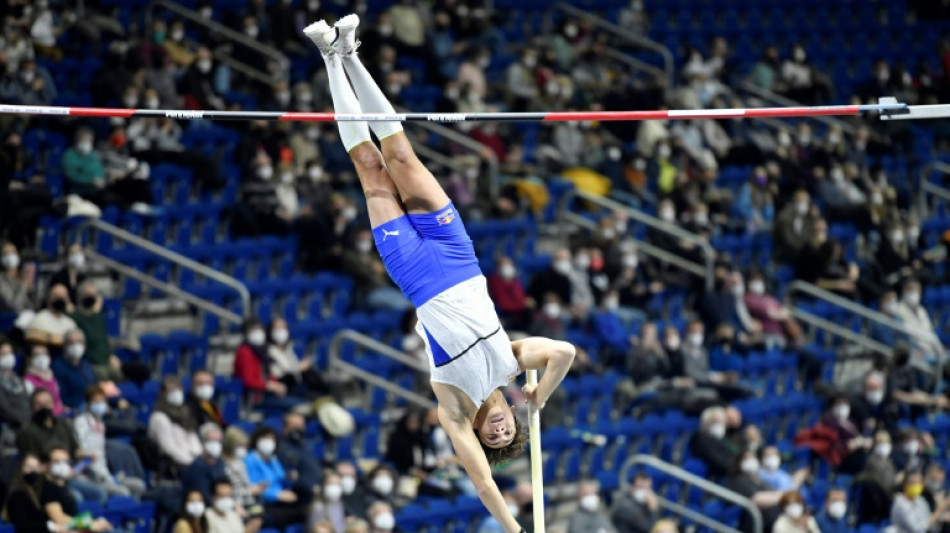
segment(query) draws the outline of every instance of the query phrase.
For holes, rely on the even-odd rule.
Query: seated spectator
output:
[[[887,387],[894,402],[903,407],[901,414],[909,414],[911,418],[916,418],[927,413],[928,409],[935,407],[945,409],[950,408],[950,401],[946,396],[932,394],[923,390],[926,373],[920,370],[912,359],[910,347],[905,343],[899,342],[895,345],[892,355],[892,367],[890,371]]]
[[[747,450],[736,455],[726,483],[727,488],[751,500],[762,512],[763,530],[769,530],[783,510],[780,504],[783,495],[782,491],[771,490],[757,475],[760,469],[760,464],[754,452]],[[752,518],[747,512],[743,512],[738,526],[741,531],[751,531]]]
[[[289,412],[284,414],[283,419],[282,434],[277,445],[277,458],[294,480],[293,487],[296,491],[302,494],[312,494],[315,488],[319,487],[322,475],[322,468],[319,458],[313,454],[311,443],[304,438],[306,433],[306,420],[301,414]]]
[[[380,463],[368,473],[367,478],[369,480],[368,493],[371,500],[383,501],[394,507],[397,496],[395,493],[397,474],[393,469],[384,463]]]
[[[192,417],[199,426],[208,423],[216,424],[220,428],[226,427],[220,409],[214,400],[215,390],[214,374],[206,370],[198,370],[193,373],[191,381],[191,390],[186,400],[186,404],[191,411]]]
[[[93,384],[85,393],[85,410],[72,421],[79,449],[77,453],[92,459],[89,467],[77,474],[98,485],[110,495],[129,496],[140,497],[146,490],[144,481],[126,474],[114,476],[109,468],[106,441],[106,426],[102,419],[109,410],[105,394],[99,386]]]
[[[773,196],[765,168],[761,166],[756,166],[752,175],[741,187],[733,205],[733,214],[744,226],[744,230],[751,233],[772,229],[775,212]]]
[[[522,330],[526,329],[531,319],[531,312],[535,305],[535,301],[526,294],[513,261],[507,255],[498,259],[494,273],[488,276],[487,283],[490,296],[498,309],[500,318],[504,321],[507,328],[514,330]]]
[[[647,319],[643,310],[655,296],[662,293],[665,289],[665,282],[660,280],[667,278],[661,274],[653,275],[650,265],[640,261],[635,244],[629,241],[622,241],[618,247],[619,256],[612,270],[610,288],[619,294],[620,314],[626,322],[630,322]]]
[[[62,403],[59,385],[54,374],[50,369],[51,361],[48,350],[44,345],[34,345],[31,349],[30,355],[25,364],[25,373],[24,380],[33,391],[41,389],[48,391],[53,400],[53,414],[59,416],[67,411]]]
[[[702,412],[700,419],[700,427],[689,439],[689,451],[695,456],[704,462],[708,470],[709,478],[718,479],[728,474],[739,451],[730,441],[724,439],[726,432],[726,414],[724,409],[720,407],[710,407]],[[756,458],[756,467],[758,463]]]
[[[238,348],[235,355],[233,376],[243,383],[245,392],[254,403],[278,410],[288,410],[307,402],[305,400],[290,396],[286,385],[272,376],[270,370],[267,341],[266,334],[262,323],[256,318],[247,318],[243,326],[244,336],[244,341]]]
[[[287,322],[282,318],[275,318],[271,324],[270,331],[270,342],[268,346],[269,370],[271,378],[276,379],[285,385],[290,396],[302,398],[315,398],[328,391],[327,386],[320,374],[313,366],[313,358],[308,357],[301,359],[295,351],[294,346],[290,338]]]
[[[818,219],[813,224],[813,232],[810,242],[801,250],[797,257],[796,276],[802,280],[816,285],[820,288],[833,292],[844,297],[855,299],[858,295],[858,282],[860,275],[860,271],[857,265],[849,262],[844,258],[842,246],[838,241],[829,240],[827,234],[827,224],[824,220]]]
[[[324,473],[322,483],[317,491],[309,512],[308,523],[314,529],[318,524],[326,522],[330,527],[330,531],[344,531],[347,521],[347,517],[342,499],[343,493],[340,481],[340,476],[332,470]]]
[[[220,478],[214,481],[211,502],[211,508],[206,510],[204,516],[207,523],[207,533],[239,533],[245,531],[245,523],[239,513],[231,485],[225,478]]]
[[[918,433],[918,431],[912,428],[900,429],[897,435],[897,444],[892,455],[892,459],[895,467],[899,472],[918,471],[922,472],[929,461],[929,457],[926,454],[929,447],[923,444],[925,440],[929,443],[932,439],[929,435]]]
[[[788,345],[795,347],[799,346],[803,341],[800,328],[786,306],[775,297],[767,293],[765,278],[761,272],[755,271],[749,274],[747,290],[744,296],[745,305],[751,317],[761,324],[761,330],[767,346],[782,348]]]
[[[424,430],[423,417],[425,412],[415,409],[410,409],[397,423],[389,437],[385,459],[386,463],[394,467],[400,476],[413,476],[419,481],[419,494],[438,497],[445,497],[453,495],[452,486],[447,480],[441,479],[436,474],[436,463],[435,450],[429,436]]]
[[[0,423],[6,430],[18,431],[27,424],[30,418],[30,395],[27,390],[26,382],[15,373],[16,357],[11,342],[0,339]]]
[[[259,519],[263,513],[263,508],[259,496],[267,486],[266,481],[253,486],[248,477],[244,459],[247,454],[247,436],[239,428],[232,426],[225,431],[223,441],[222,458],[225,470],[225,474],[231,485],[234,496],[237,502],[247,514],[250,523],[251,519]]]
[[[0,294],[0,312],[7,312],[20,313],[31,308],[34,295],[34,288],[36,268],[34,263],[28,263],[21,266],[21,260],[14,243],[6,242],[0,248]]]
[[[187,491],[200,491],[206,500],[211,502],[214,482],[225,477],[225,466],[221,456],[223,448],[222,440],[223,436],[220,427],[212,423],[206,423],[199,427],[198,433],[202,443],[202,453],[184,471],[182,475],[182,486]]]
[[[388,533],[394,531],[395,527],[395,519],[392,507],[387,501],[375,501],[369,507],[367,512],[368,520],[372,526],[372,533]]]
[[[839,395],[832,400],[830,407],[823,418],[812,428],[800,431],[794,440],[797,446],[806,445],[841,472],[853,474],[861,469],[867,457],[868,451],[873,444],[873,440],[862,436],[863,431],[855,425],[851,418],[851,409],[847,396]]]
[[[77,243],[69,245],[66,254],[66,259],[62,268],[54,274],[49,283],[50,286],[58,285],[62,285],[66,287],[70,301],[74,302],[78,302],[78,289],[85,280],[86,258],[81,245]]]
[[[532,299],[540,304],[545,301],[546,293],[552,293],[557,297],[559,302],[567,304],[571,301],[572,285],[570,274],[572,270],[571,253],[569,249],[563,248],[556,251],[548,268],[536,273],[529,286],[528,293]]]
[[[196,491],[189,491],[185,496],[182,507],[179,513],[179,517],[173,526],[172,533],[207,533],[209,530],[208,520],[205,515],[206,509],[204,498],[200,492]]]
[[[364,229],[359,229],[353,236],[353,245],[345,248],[342,254],[340,268],[342,272],[354,278],[358,300],[371,309],[379,309],[397,311],[403,311],[409,308],[411,304],[393,283],[386,272],[378,253],[374,250],[373,235],[371,231]]]
[[[565,313],[560,299],[556,293],[549,292],[544,294],[540,301],[542,305],[535,313],[528,330],[533,335],[554,338],[563,338],[565,334],[565,326],[564,321]]]
[[[867,459],[859,477],[863,481],[870,481],[876,483],[885,493],[890,494],[899,480],[898,471],[893,461],[892,444],[888,431],[880,430],[874,434],[874,440],[872,452]]]
[[[605,509],[603,508],[599,494],[600,487],[597,481],[581,481],[578,491],[579,508],[571,517],[568,524],[567,533],[577,533],[594,532],[615,533],[616,529],[611,522]]]
[[[276,430],[262,425],[251,435],[249,444],[251,448],[244,459],[249,481],[253,484],[266,483],[266,488],[260,493],[265,509],[265,518],[270,508],[277,508],[287,513],[286,517],[292,523],[303,522],[306,518],[306,506],[308,502],[301,502],[298,494],[291,490],[293,485],[276,454],[278,438]],[[265,525],[271,527],[265,519]]]
[[[910,342],[909,337],[901,332],[883,323],[875,321],[871,321],[869,325],[869,333],[872,339],[888,346],[894,346],[900,340]],[[892,320],[900,324],[902,320],[900,312],[900,304],[896,292],[892,290],[887,290],[882,293],[879,299],[878,310]]]
[[[864,376],[862,392],[852,397],[850,403],[853,413],[852,417],[856,426],[866,432],[871,432],[882,429],[892,432],[897,431],[897,423],[899,416],[899,411],[892,398],[887,395],[885,376],[880,371],[870,371]]]
[[[347,516],[354,516],[362,518],[366,518],[366,511],[371,501],[368,491],[361,482],[355,465],[350,462],[341,462],[337,464],[337,472],[340,477],[340,483],[343,490],[343,501]]]
[[[626,490],[614,499],[610,512],[610,520],[618,533],[649,533],[660,517],[660,511],[658,499],[652,488],[652,480],[646,473],[638,472]]]
[[[94,283],[81,283],[78,290],[78,304],[70,315],[85,335],[85,358],[92,366],[93,371],[99,380],[119,382],[123,380],[122,362],[114,355],[110,344],[105,312],[103,308],[103,300]]]
[[[92,197],[106,185],[105,170],[99,155],[93,150],[94,134],[90,128],[82,127],[76,133],[74,145],[65,151],[62,157],[63,174],[66,179],[66,194],[75,194],[85,198]]]
[[[847,493],[844,489],[838,488],[832,488],[827,495],[823,509],[816,515],[815,520],[819,530],[823,533],[848,533],[850,530],[847,517],[848,506],[847,499]]]
[[[705,340],[704,327],[702,321],[694,320],[687,326],[686,341],[679,349],[673,361],[675,375],[691,378],[697,386],[712,388],[726,401],[749,396],[753,392],[738,381],[738,375],[734,372],[720,372],[710,370],[709,354],[704,345]]]
[[[761,468],[758,474],[760,480],[773,490],[783,491],[784,492],[801,490],[803,483],[807,479],[809,472],[809,468],[802,468],[796,471],[793,475],[781,468],[782,461],[780,453],[777,447],[773,446],[767,446],[761,450]]]
[[[792,200],[785,205],[778,214],[773,228],[775,253],[779,259],[787,261],[797,261],[799,252],[807,245],[813,234],[814,217],[812,213],[812,208],[808,192],[804,190],[799,190],[794,193]]]
[[[77,329],[77,323],[67,314],[71,305],[66,287],[60,284],[51,286],[48,294],[46,307],[39,311],[27,327],[25,333],[26,340],[36,344],[41,344],[53,348],[59,348],[63,345],[65,334],[70,331]]]
[[[18,478],[6,503],[7,515],[17,531],[31,532],[36,531],[47,531],[49,522],[62,531],[68,531],[74,529],[73,520],[79,513],[77,502],[66,487],[67,479],[73,474],[70,463],[71,455],[65,447],[57,444],[51,444],[44,457],[46,475],[41,474],[43,467],[35,462],[36,454],[25,454]],[[87,531],[96,532],[112,531],[112,525],[104,518],[96,518]]]
[[[82,330],[76,329],[67,333],[64,340],[63,355],[52,362],[53,373],[60,386],[60,391],[63,403],[68,408],[72,410],[82,410],[85,395],[90,386],[96,385],[97,381],[91,365],[84,358],[86,346]]]
[[[506,533],[506,531],[497,520],[493,516],[489,515],[482,519],[477,528],[475,533]],[[506,503],[509,510],[517,521],[520,510],[514,490],[508,490],[501,493]]]
[[[893,526],[898,533],[925,533],[938,524],[942,524],[946,521],[944,514],[950,506],[950,500],[944,500],[938,508],[932,510],[922,495],[924,488],[920,472],[911,472],[906,475],[901,487],[901,491],[896,494],[892,505],[890,518]]]
[[[761,337],[762,325],[752,317],[746,307],[744,297],[745,289],[741,275],[737,272],[726,272],[721,280],[717,280],[716,287],[713,291],[706,291],[700,300],[698,310],[706,331],[716,331],[721,325],[727,325],[737,333],[739,342],[747,345],[758,341]]]
[[[804,498],[800,492],[794,491],[788,491],[782,495],[779,503],[782,513],[775,522],[772,529],[772,533],[822,533],[817,524],[815,518],[805,512]]]
[[[634,339],[629,335],[618,313],[619,305],[619,295],[614,291],[609,291],[604,294],[599,306],[590,313],[590,319],[593,330],[604,342],[604,350],[602,354],[605,364],[615,361],[622,361],[633,347]]]
[[[161,456],[168,459],[179,468],[187,467],[204,452],[198,432],[198,426],[189,408],[184,405],[184,393],[180,380],[175,376],[166,376],[162,381],[158,398],[148,422],[147,436],[157,445]]]
[[[909,279],[902,285],[901,302],[898,312],[903,326],[913,332],[912,340],[913,346],[927,357],[928,362],[932,361],[941,356],[941,344],[934,329],[933,322],[926,309],[921,303],[922,288],[920,282],[914,279]]]
[[[937,508],[946,500],[948,496],[946,488],[946,471],[944,467],[935,461],[927,467],[924,473],[924,490],[923,497],[927,500],[928,504],[931,508]],[[944,524],[941,528],[941,533],[945,533],[948,528],[948,524]]]
[[[822,201],[829,220],[834,222],[841,221],[856,223],[860,225],[867,225],[869,214],[867,209],[868,199],[866,194],[844,170],[840,164],[833,163],[827,171],[827,175],[824,167],[816,167],[813,171],[813,175],[817,182],[817,191]]]

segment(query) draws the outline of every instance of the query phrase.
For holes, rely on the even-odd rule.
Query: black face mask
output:
[[[81,304],[83,308],[90,309],[95,306],[97,300],[97,296],[86,296],[81,299]]]
[[[54,416],[52,410],[48,408],[42,408],[35,412],[32,416],[32,421],[38,425],[45,426],[48,422],[52,420]]]
[[[24,474],[23,478],[25,482],[29,485],[34,486],[38,484],[41,480],[41,475],[36,472],[32,472],[27,474]]]
[[[50,308],[55,311],[59,312],[63,312],[66,310],[67,306],[66,300],[62,299],[55,299],[50,304]]]
[[[300,443],[303,439],[303,431],[299,430],[294,430],[287,433],[286,438],[290,441],[296,443]]]

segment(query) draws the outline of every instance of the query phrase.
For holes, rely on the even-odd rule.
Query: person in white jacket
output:
[[[146,491],[144,480],[128,476],[115,477],[109,469],[106,456],[106,427],[102,417],[109,411],[105,392],[97,385],[93,385],[85,392],[86,408],[81,414],[77,415],[73,422],[80,453],[92,459],[88,468],[78,473],[99,485],[110,495],[131,496],[139,497]]]
[[[148,437],[156,443],[162,455],[169,458],[180,467],[186,467],[204,452],[197,430],[197,422],[194,418],[190,409],[184,403],[184,393],[182,385],[177,376],[166,376],[162,381],[159,397],[156,402],[148,423]]]

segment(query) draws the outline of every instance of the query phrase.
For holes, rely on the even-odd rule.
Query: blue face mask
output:
[[[89,411],[95,416],[100,418],[104,416],[108,410],[108,405],[104,402],[94,402],[89,405]]]

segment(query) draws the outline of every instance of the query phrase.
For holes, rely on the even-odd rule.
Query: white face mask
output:
[[[294,183],[295,177],[293,173],[291,172],[282,172],[280,178],[281,176],[281,183],[289,185]]]
[[[657,151],[657,155],[662,159],[666,159],[670,157],[671,153],[671,149],[668,145],[660,145]]]
[[[395,519],[392,513],[388,512],[384,512],[375,516],[373,520],[373,526],[378,529],[386,531],[392,530],[395,526]]]
[[[239,459],[243,459],[246,457],[247,453],[247,448],[243,446],[239,446],[235,448],[234,453],[235,457]]]
[[[520,511],[520,510],[517,504],[510,501],[507,505],[509,511],[512,515],[513,516],[517,517]]]
[[[681,341],[679,337],[668,337],[664,345],[670,350],[675,351],[680,347]]]
[[[212,67],[212,63],[210,59],[199,59],[196,63],[198,70],[202,73],[209,73]]]
[[[891,315],[895,315],[899,309],[899,305],[897,301],[892,301],[885,302],[882,306],[882,310],[886,313]]]
[[[205,504],[201,501],[191,501],[186,504],[186,512],[191,516],[197,518],[203,516],[205,509]]]
[[[323,169],[318,166],[314,166],[308,169],[308,175],[311,180],[316,182],[320,180],[323,176]]]
[[[618,309],[619,305],[617,298],[606,298],[604,301],[604,308],[608,311],[615,311]]]
[[[878,444],[874,448],[874,453],[878,454],[881,457],[886,458],[890,456],[892,449],[892,443],[883,442]]]
[[[363,239],[365,240],[360,240],[355,243],[355,247],[359,253],[367,253],[371,250],[373,245],[371,241]]]
[[[33,369],[44,371],[49,369],[50,365],[50,358],[48,354],[43,354],[32,357],[34,358],[31,361],[31,365]]]
[[[276,344],[283,344],[287,342],[289,338],[289,333],[287,329],[276,329],[272,331],[272,338]]]
[[[332,484],[324,487],[323,494],[325,499],[330,502],[336,502],[340,500],[342,496],[342,489],[341,485],[337,484]]]
[[[754,280],[749,283],[749,289],[750,293],[757,295],[763,294],[765,290],[764,282],[760,280]]]
[[[90,153],[92,150],[92,141],[84,140],[77,142],[76,147],[77,150],[84,155]]]
[[[54,477],[60,479],[67,479],[72,472],[72,469],[68,462],[61,462],[57,461],[52,463],[50,467],[50,474]]]
[[[883,390],[876,390],[874,391],[870,391],[865,394],[866,400],[872,405],[879,405],[883,401],[885,394]]]
[[[18,268],[20,263],[20,259],[18,255],[14,253],[8,253],[3,255],[0,259],[0,263],[4,269],[11,270]]]
[[[248,343],[253,346],[261,346],[265,343],[266,339],[266,335],[262,329],[255,329],[248,332],[247,339]]]
[[[834,408],[833,413],[836,418],[841,421],[847,420],[850,414],[850,406],[846,405],[839,405]]]
[[[574,263],[575,267],[579,270],[585,270],[589,268],[590,264],[590,257],[587,255],[578,255],[574,257]]]
[[[499,275],[504,279],[509,280],[514,278],[516,274],[516,270],[514,266],[510,264],[503,264],[499,269]]]
[[[633,498],[636,502],[641,503],[645,502],[648,494],[648,490],[644,488],[638,488],[633,491]]]
[[[250,37],[252,38],[256,38],[259,34],[259,30],[257,26],[250,26],[245,28],[245,34]]]
[[[174,30],[170,33],[170,37],[172,41],[179,42],[184,39],[184,31],[179,29],[180,30]]]
[[[179,406],[183,405],[184,401],[184,394],[181,389],[171,391],[166,394],[166,401],[173,406]]]
[[[273,169],[270,165],[266,165],[257,168],[257,174],[260,179],[264,181],[268,181],[272,178],[273,174]]]
[[[688,341],[695,347],[699,347],[703,345],[704,337],[703,333],[690,333],[688,336]]]
[[[919,451],[920,447],[919,441],[913,440],[903,444],[903,449],[906,454],[911,455],[917,455]]]
[[[222,450],[222,443],[219,441],[208,441],[204,443],[204,450],[207,455],[211,457],[216,458],[220,457]]]
[[[905,293],[903,298],[906,303],[910,306],[917,306],[920,302],[920,293],[916,292],[909,292]]]
[[[271,456],[276,449],[276,441],[270,438],[266,438],[264,439],[260,439],[257,443],[256,448],[259,453],[264,456]]]
[[[741,465],[741,469],[743,473],[750,475],[757,473],[759,469],[760,465],[758,460],[754,458],[749,458],[742,461]]]
[[[675,211],[671,208],[662,208],[659,213],[659,218],[666,222],[672,222],[675,218]]]
[[[158,109],[158,108],[160,104],[160,100],[157,98],[148,98],[145,103],[147,108],[152,109]]]
[[[827,509],[827,513],[831,518],[838,519],[843,518],[847,511],[847,506],[846,502],[840,501],[836,501],[828,504]]]
[[[16,365],[16,356],[12,353],[6,353],[0,356],[0,370],[12,370]]]
[[[765,469],[772,471],[776,471],[781,465],[781,460],[779,456],[775,455],[770,455],[763,458],[763,462],[762,463]]]
[[[638,265],[638,257],[634,254],[627,254],[622,257],[621,261],[624,268],[636,269]]]
[[[799,202],[795,204],[795,208],[796,212],[800,215],[805,215],[808,211],[810,206],[808,202]]]
[[[198,399],[207,401],[212,399],[214,395],[215,389],[213,385],[205,384],[197,385],[194,389],[194,394]]]
[[[98,418],[102,418],[108,411],[108,405],[104,402],[95,402],[90,404],[89,405],[89,410],[92,414]]]
[[[797,519],[803,515],[804,509],[803,505],[799,503],[792,503],[787,505],[785,509],[785,514],[790,517],[788,518]]]
[[[600,497],[596,494],[588,494],[580,498],[580,505],[582,509],[586,510],[591,512],[596,511],[599,506],[600,502]]]
[[[550,302],[545,304],[543,308],[543,312],[550,318],[555,319],[560,317],[560,305],[555,302]]]
[[[66,346],[65,351],[66,356],[71,360],[76,361],[80,360],[83,356],[85,352],[85,345],[81,343],[73,343]]]
[[[356,478],[353,476],[341,476],[341,481],[340,485],[343,491],[343,493],[347,495],[352,494],[356,487]]]
[[[712,424],[708,429],[708,433],[715,438],[721,439],[725,436],[726,432],[726,425],[723,423]]]
[[[229,497],[224,497],[215,499],[214,504],[215,509],[220,513],[224,514],[229,513],[235,509],[235,502],[233,498]]]
[[[85,265],[85,258],[84,254],[80,253],[76,253],[68,255],[67,262],[69,266],[77,270],[81,270]]]
[[[385,495],[390,494],[394,486],[394,480],[388,475],[377,475],[372,481],[372,486],[374,490],[380,494]]]
[[[572,268],[570,260],[566,259],[560,259],[553,262],[552,266],[555,271],[562,274],[569,274]]]

